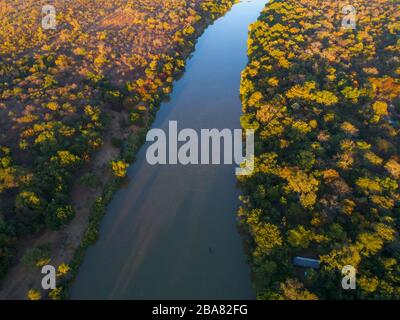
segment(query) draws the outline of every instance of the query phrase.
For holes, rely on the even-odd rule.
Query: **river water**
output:
[[[239,191],[236,187],[235,165],[149,165],[146,160],[147,142],[139,151],[136,162],[128,169],[129,184],[114,195],[101,226],[99,241],[87,250],[86,256],[71,290],[71,299],[254,299],[250,275],[250,269],[246,262],[241,238],[238,232],[236,215]],[[162,128],[168,133],[168,121],[178,121],[178,130],[186,128],[200,129],[225,128],[240,129],[241,102],[239,97],[240,75],[247,62],[247,44],[248,26],[256,20],[265,4],[266,0],[252,0],[238,3],[224,16],[211,25],[199,39],[194,54],[188,62],[184,76],[175,83],[170,101],[162,104],[152,128]]]

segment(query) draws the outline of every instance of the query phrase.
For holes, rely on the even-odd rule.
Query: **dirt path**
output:
[[[106,134],[104,144],[100,150],[96,153],[91,165],[79,171],[75,180],[76,181],[72,189],[71,198],[76,214],[75,218],[67,225],[57,231],[47,229],[35,235],[23,239],[18,243],[17,250],[17,263],[12,266],[6,276],[0,284],[0,300],[25,299],[30,288],[40,288],[42,276],[39,269],[29,269],[21,263],[21,258],[27,249],[37,246],[47,244],[51,244],[51,264],[57,266],[63,263],[69,263],[72,259],[76,250],[80,244],[83,235],[88,224],[92,204],[101,194],[104,187],[111,178],[111,174],[107,167],[110,160],[118,157],[120,150],[111,143],[111,137],[122,137],[119,122],[123,114],[111,111],[113,117]],[[83,186],[79,183],[79,177],[88,172],[93,172],[98,178],[99,184],[94,188],[90,188]]]
[[[120,125],[120,121],[127,118],[127,114],[110,111],[112,115],[112,119],[104,137],[104,143],[102,147],[95,155],[88,166],[82,169],[77,173],[74,185],[71,192],[71,200],[76,214],[74,219],[67,225],[56,231],[45,229],[39,233],[19,239],[16,250],[15,264],[13,264],[4,278],[0,283],[0,300],[26,299],[28,291],[33,288],[37,290],[41,287],[41,283],[42,275],[39,268],[34,270],[26,268],[21,262],[21,259],[28,248],[46,244],[51,244],[51,260],[50,264],[57,266],[63,263],[69,264],[73,259],[76,249],[80,246],[81,240],[87,227],[92,206],[95,200],[101,195],[105,185],[111,180],[111,172],[107,167],[110,160],[118,157],[120,150],[113,145],[111,141],[113,137],[119,138],[125,140],[129,134],[135,134],[139,128],[134,126],[123,130]],[[94,172],[99,182],[95,188],[90,188],[83,186],[78,182],[80,177],[88,172]],[[213,21],[210,17],[202,20],[201,24],[196,29],[196,38],[201,35],[207,26]],[[189,47],[182,52],[186,60],[193,48]]]

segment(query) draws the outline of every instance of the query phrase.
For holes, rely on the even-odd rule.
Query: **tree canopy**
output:
[[[239,178],[242,204],[239,213],[242,227],[247,231],[258,299],[349,299],[360,298],[377,299],[400,298],[400,243],[398,231],[400,224],[400,199],[399,186],[400,54],[398,4],[389,0],[366,1],[356,0],[351,2],[357,12],[355,29],[342,28],[342,14],[337,1],[306,0],[272,0],[267,4],[258,21],[251,25],[248,46],[249,63],[242,76],[241,94],[243,105],[242,125],[246,127],[250,122],[256,129],[256,165],[253,175]],[[343,290],[341,286],[341,270],[346,265],[354,265],[359,285],[356,290]],[[294,256],[303,256],[320,260],[321,264],[318,270],[306,270],[293,266]]]

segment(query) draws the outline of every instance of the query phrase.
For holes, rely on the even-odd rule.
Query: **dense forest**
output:
[[[89,164],[97,150],[101,149],[111,121],[111,114],[120,113],[117,123],[126,134],[113,138],[113,144],[121,148],[121,156],[110,163],[109,171],[119,178],[125,175],[127,164],[133,160],[132,140],[138,128],[148,126],[161,100],[170,93],[174,79],[183,71],[185,60],[193,48],[196,38],[206,25],[229,9],[234,1],[186,0],[83,0],[75,1],[53,0],[3,0],[0,4],[0,246],[0,278],[4,275],[15,257],[15,245],[24,235],[37,233],[45,228],[58,229],[72,220],[77,212],[70,200],[71,187],[76,178],[77,170]],[[46,30],[41,27],[42,6],[52,4],[56,10],[56,30]],[[25,256],[28,265],[39,266],[49,261],[43,248],[32,248]],[[97,186],[96,178],[89,173],[81,180],[87,184]],[[37,298],[40,294],[32,291],[29,298]],[[68,269],[65,265],[59,265],[64,271]]]
[[[270,0],[258,21],[251,26],[248,48],[249,63],[242,75],[241,93],[243,104],[242,127],[256,129],[255,153],[256,169],[251,176],[239,178],[242,192],[239,214],[242,226],[246,232],[258,299],[400,299],[400,194],[399,190],[400,168],[400,96],[400,22],[399,0],[364,0],[340,1],[306,0]],[[357,286],[355,290],[343,290],[341,269],[347,264],[356,268]],[[356,9],[355,28],[344,28],[342,6],[350,4]],[[319,269],[306,269],[294,266],[293,259],[298,256],[319,260]]]

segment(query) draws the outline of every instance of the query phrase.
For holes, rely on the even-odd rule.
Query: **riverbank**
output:
[[[88,249],[76,279],[70,288],[71,298],[76,299],[253,299],[254,295],[251,283],[250,270],[246,262],[235,214],[239,204],[234,165],[164,165],[151,166],[146,159],[146,151],[151,142],[147,142],[139,151],[134,165],[129,168],[127,184],[118,190],[109,204],[100,229],[100,236],[96,244]],[[215,23],[199,38],[195,52],[188,62],[184,76],[175,83],[170,99],[162,104],[152,127],[168,132],[169,121],[177,121],[179,128],[191,128],[195,130],[217,128],[240,129],[241,102],[239,97],[240,75],[247,62],[247,46],[248,26],[257,19],[264,1],[244,1],[237,4],[224,16]]]
[[[30,288],[41,292],[41,297],[46,298],[47,293],[40,290],[41,275],[40,270],[30,270],[22,264],[21,259],[27,248],[40,246],[44,244],[51,244],[50,264],[58,266],[64,263],[69,264],[70,272],[61,278],[58,285],[65,288],[73,281],[75,275],[84,256],[86,248],[96,241],[100,222],[104,214],[104,208],[122,182],[113,175],[109,167],[109,161],[122,157],[128,162],[132,162],[136,152],[142,144],[148,128],[154,120],[159,104],[170,88],[159,88],[160,97],[156,105],[147,116],[146,125],[141,127],[136,125],[126,126],[120,125],[128,119],[129,115],[127,111],[110,111],[110,122],[106,131],[102,148],[95,155],[91,165],[81,170],[77,176],[71,194],[73,206],[76,212],[76,216],[71,223],[63,227],[59,231],[45,230],[39,234],[27,238],[20,242],[17,247],[18,257],[18,263],[13,266],[0,285],[0,299],[25,299]],[[213,13],[213,17],[205,17],[195,24],[194,33],[187,37],[186,46],[183,54],[186,60],[194,49],[195,41],[214,20],[220,16]],[[94,173],[98,183],[94,186],[83,186],[80,179],[87,172]],[[67,296],[67,292],[57,292],[56,298],[62,298]],[[225,12],[229,10],[234,1],[226,1]],[[123,141],[123,147],[117,147],[115,140]],[[185,71],[181,65],[181,71],[175,75],[177,79]]]
[[[255,127],[255,169],[253,174],[239,179],[242,195],[239,214],[251,251],[250,255],[257,298],[269,300],[376,300],[400,298],[399,277],[398,233],[400,206],[399,180],[400,176],[399,97],[400,92],[399,28],[396,18],[399,10],[391,0],[370,1],[354,0],[350,6],[339,7],[334,1],[322,3],[312,0],[275,0],[267,5],[251,28],[248,49],[249,62],[242,75],[241,95],[244,115],[241,122],[243,127]],[[357,13],[357,18],[349,18],[340,13],[348,10]]]

